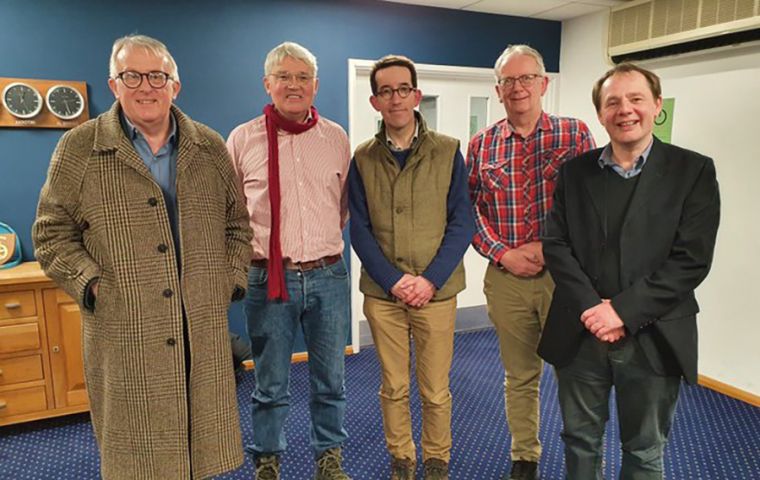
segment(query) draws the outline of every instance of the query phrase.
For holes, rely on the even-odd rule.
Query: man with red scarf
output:
[[[345,408],[344,373],[344,353],[349,327],[350,288],[347,269],[342,254],[344,247],[342,230],[348,218],[346,184],[350,153],[347,135],[339,125],[320,116],[312,104],[318,89],[317,62],[313,54],[297,43],[285,42],[270,51],[265,61],[264,87],[273,102],[264,108],[264,114],[235,128],[229,136],[227,144],[246,199],[253,232],[253,255],[244,307],[255,366],[256,383],[252,396],[253,443],[245,448],[255,459],[257,480],[280,479],[280,457],[287,447],[283,428],[290,404],[289,373],[293,345],[298,328],[302,329],[308,353],[310,380],[311,443],[316,456],[316,480],[351,480],[343,470],[341,447],[348,435],[343,427]]]

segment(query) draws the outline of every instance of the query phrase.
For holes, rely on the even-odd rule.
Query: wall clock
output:
[[[2,103],[5,108],[12,115],[20,119],[27,119],[32,118],[38,115],[42,109],[43,105],[42,97],[37,89],[23,82],[14,82],[5,86],[2,93]]]
[[[0,109],[0,127],[25,128],[72,128],[88,120],[89,116],[87,90],[87,83],[80,81],[48,80],[0,77],[0,91],[2,95]]]
[[[65,120],[71,120],[77,118],[84,110],[84,100],[81,94],[75,89],[70,86],[64,85],[54,85],[48,89],[45,100],[48,110],[54,115],[60,119]]]

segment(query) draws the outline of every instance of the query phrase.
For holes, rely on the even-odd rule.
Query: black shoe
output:
[[[513,462],[510,474],[502,480],[538,480],[539,477],[538,462],[518,460]]]

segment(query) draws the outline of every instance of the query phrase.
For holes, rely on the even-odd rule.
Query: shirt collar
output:
[[[137,140],[138,136],[143,136],[141,132],[132,124],[123,112],[120,112],[120,118],[122,122],[122,126],[126,134],[131,141]],[[170,133],[166,143],[169,144],[176,145],[177,129],[176,121],[173,114],[170,112]]]
[[[622,168],[621,166],[614,162],[612,151],[611,143],[607,144],[602,151],[601,155],[598,159],[598,163],[601,169],[603,169],[608,166],[622,177],[628,179],[636,176],[641,173],[651,151],[653,144],[653,137],[652,139],[646,148],[635,162],[633,168],[627,171]]]
[[[407,148],[401,148],[395,145],[391,138],[388,134],[386,129],[386,142],[388,147],[393,151],[403,151],[409,149]],[[415,131],[409,148],[413,147],[418,140],[419,134],[420,124],[415,117]]]
[[[540,131],[551,131],[553,128],[553,126],[549,116],[546,112],[542,111],[540,116],[537,122],[534,132]],[[511,137],[515,132],[513,127],[510,122],[508,118],[503,119],[502,132],[505,139]]]
[[[277,136],[281,136],[296,135],[281,128],[277,128]],[[298,122],[301,123],[306,123],[312,120],[313,116],[311,110],[311,106],[308,111],[308,112],[307,116],[303,122]]]

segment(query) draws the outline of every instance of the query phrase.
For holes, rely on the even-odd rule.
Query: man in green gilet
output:
[[[429,130],[421,114],[415,110],[422,98],[413,61],[401,56],[386,56],[375,63],[370,75],[372,94],[369,101],[384,119],[377,135],[357,148],[349,172],[349,202],[352,245],[363,263],[359,288],[364,294],[364,312],[369,322],[382,370],[380,397],[387,447],[392,458],[390,479],[395,480],[414,479],[416,452],[412,436],[409,402],[410,368],[410,337],[414,338],[417,380],[423,407],[422,448],[425,480],[447,480],[451,445],[451,394],[449,388],[449,372],[452,359],[457,294],[466,287],[462,258],[476,229],[466,183],[466,172],[458,140]]]

